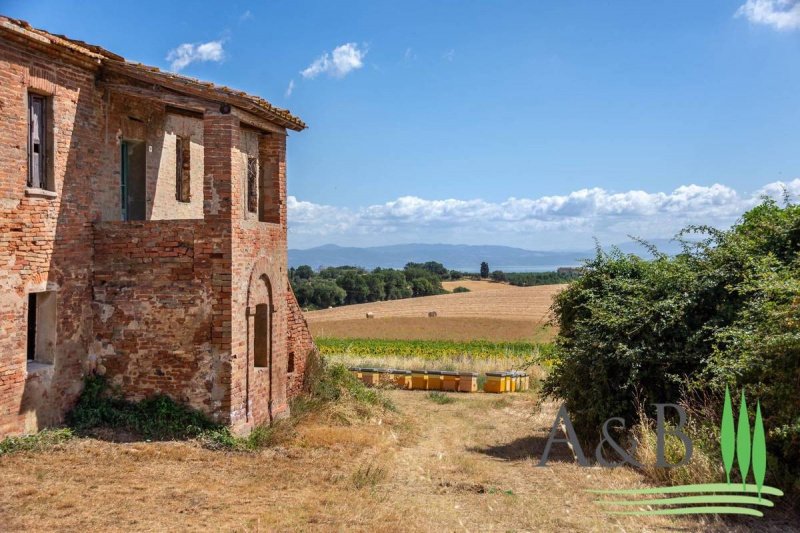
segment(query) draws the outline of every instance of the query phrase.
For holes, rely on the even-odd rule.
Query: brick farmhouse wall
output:
[[[252,128],[243,129],[236,115],[209,108],[201,115],[174,114],[159,100],[122,96],[103,88],[99,62],[65,53],[63,57],[0,38],[0,223],[0,436],[30,432],[60,423],[82,389],[82,377],[93,372],[103,373],[133,400],[162,392],[242,431],[288,413],[288,399],[301,389],[306,356],[314,346],[287,280],[285,132],[277,126],[258,131],[254,145]],[[52,177],[55,195],[27,191],[27,93],[47,94],[52,104]],[[146,143],[146,221],[120,222],[120,140],[135,139]],[[27,294],[52,289],[56,295],[56,345],[53,365],[30,365],[27,360]],[[260,369],[253,366],[251,311],[263,299],[270,303],[272,324],[271,366]],[[246,211],[246,157],[256,152],[270,185],[265,188],[266,223]],[[175,200],[175,135],[191,138],[191,202]],[[295,371],[288,372],[290,358]]]

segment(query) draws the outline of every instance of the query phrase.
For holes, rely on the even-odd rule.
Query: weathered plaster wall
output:
[[[156,178],[151,216],[152,220],[171,219],[203,219],[203,181],[204,175],[203,120],[189,116],[166,113],[163,132],[155,132],[162,134],[160,160]],[[176,201],[176,139],[178,135],[190,140],[190,202]]]
[[[82,371],[91,365],[87,357],[87,347],[92,337],[90,277],[93,253],[91,232],[92,192],[88,185],[100,169],[101,96],[94,86],[94,72],[91,66],[76,66],[65,60],[57,60],[0,40],[0,208],[0,435],[28,432],[59,422],[80,391]],[[29,91],[49,95],[52,105],[52,176],[56,185],[54,198],[26,194],[27,164],[27,95]],[[56,332],[57,342],[53,365],[38,365],[28,372],[26,349],[27,293],[55,289],[57,301]]]

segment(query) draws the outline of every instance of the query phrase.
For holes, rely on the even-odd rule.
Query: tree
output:
[[[347,293],[332,280],[317,278],[299,284],[295,291],[296,296],[299,304],[303,307],[325,308],[337,306],[344,303]]]
[[[491,272],[491,279],[496,282],[506,282],[507,278],[504,272],[499,270],[498,270]]]
[[[378,274],[368,274],[364,276],[368,289],[367,301],[372,302],[386,300],[386,293],[383,278]]]
[[[366,302],[369,292],[369,288],[362,274],[352,270],[346,272],[341,276],[336,279],[336,284],[346,291],[347,295],[345,301],[348,304],[362,303]]]
[[[487,262],[482,262],[480,268],[480,274],[481,278],[485,279],[489,277],[490,269],[489,271],[489,266]]]
[[[300,280],[308,280],[314,277],[314,271],[310,266],[306,265],[302,265],[294,269],[294,275],[295,279]]]

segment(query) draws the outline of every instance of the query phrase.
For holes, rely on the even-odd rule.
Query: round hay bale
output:
[[[367,312],[366,314],[366,318],[369,319],[375,318],[374,317],[374,313],[372,312]]]
[[[437,311],[429,311],[428,313],[428,317],[431,318],[437,317],[438,316]]]

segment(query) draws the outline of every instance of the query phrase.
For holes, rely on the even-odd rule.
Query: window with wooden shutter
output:
[[[254,157],[248,157],[247,162],[247,207],[248,211],[254,213],[258,212],[258,160]]]
[[[29,94],[28,102],[29,120],[28,153],[29,158],[27,187],[41,189],[50,189],[47,178],[47,104],[46,97],[35,94]]]
[[[190,186],[191,186],[190,172],[191,168],[190,159],[190,138],[178,136],[176,139],[176,199],[181,202],[190,202],[191,196]]]

